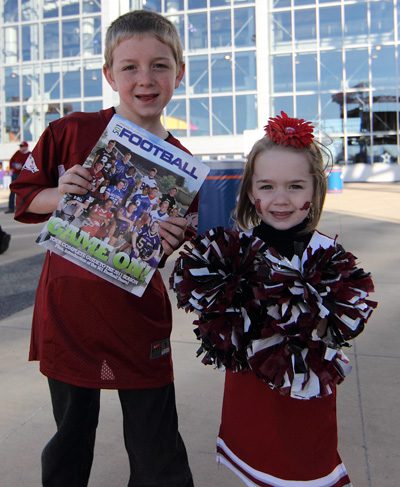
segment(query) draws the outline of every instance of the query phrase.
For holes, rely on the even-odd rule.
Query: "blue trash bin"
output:
[[[244,161],[232,160],[226,160],[222,161],[204,161],[211,168],[206,180],[201,187],[200,194],[198,233],[200,234],[213,227],[220,226],[227,228],[231,228],[233,224],[232,213],[236,205],[237,196],[244,166]]]
[[[331,170],[328,175],[327,190],[328,193],[338,193],[342,192],[343,188],[343,179],[342,168],[338,166],[334,166]]]

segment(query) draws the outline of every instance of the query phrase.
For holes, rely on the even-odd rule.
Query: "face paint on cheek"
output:
[[[256,199],[255,202],[255,207],[256,211],[258,214],[262,214],[261,207],[261,201],[260,199]]]
[[[304,211],[309,210],[311,206],[311,202],[310,201],[306,201],[303,206],[303,207],[300,208],[300,211]]]

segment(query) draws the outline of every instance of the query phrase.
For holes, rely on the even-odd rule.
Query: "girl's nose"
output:
[[[288,197],[286,192],[284,189],[280,189],[278,188],[275,193],[274,196],[274,203],[277,204],[282,205],[286,205],[288,202]]]

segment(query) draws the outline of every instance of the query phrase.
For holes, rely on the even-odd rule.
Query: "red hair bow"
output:
[[[279,145],[290,146],[300,149],[309,147],[313,140],[313,126],[311,122],[307,122],[303,119],[294,118],[290,118],[285,112],[281,111],[281,115],[274,118],[270,118],[267,125],[264,128],[266,135],[275,143]]]

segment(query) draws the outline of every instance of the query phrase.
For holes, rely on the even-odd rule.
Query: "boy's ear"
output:
[[[185,73],[185,65],[183,62],[182,64],[179,68],[176,76],[175,85],[175,89],[179,87],[181,80],[182,80]]]
[[[103,65],[103,74],[107,81],[114,91],[118,91],[117,87],[112,74],[112,71],[107,65]]]

